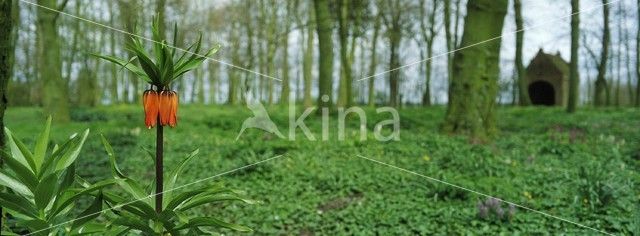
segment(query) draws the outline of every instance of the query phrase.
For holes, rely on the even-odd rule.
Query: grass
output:
[[[640,184],[640,111],[636,109],[584,109],[571,116],[556,108],[500,108],[498,118],[501,132],[493,143],[478,145],[462,137],[440,134],[437,128],[444,115],[444,107],[401,109],[401,141],[377,142],[371,132],[378,121],[391,118],[388,113],[378,114],[373,110],[368,110],[368,141],[358,141],[356,118],[349,119],[346,141],[337,141],[337,112],[331,116],[329,141],[309,141],[298,129],[296,141],[284,140],[255,129],[247,130],[237,142],[236,136],[244,119],[250,117],[250,112],[243,107],[189,105],[180,107],[178,127],[165,131],[166,166],[174,165],[195,148],[200,148],[200,154],[187,168],[180,182],[185,184],[282,154],[283,157],[213,179],[242,190],[253,199],[263,201],[258,205],[233,204],[222,206],[210,206],[195,214],[214,215],[253,228],[257,234],[298,234],[302,235],[327,234],[401,234],[469,235],[474,234],[502,235],[525,234],[596,234],[596,232],[519,208],[511,220],[479,217],[477,203],[487,198],[360,158],[361,155],[513,202],[610,233],[629,234],[640,232],[639,218]],[[154,132],[144,128],[142,109],[137,106],[111,106],[88,109],[75,109],[72,113],[73,122],[65,124],[53,123],[52,132],[53,140],[61,141],[73,133],[89,127],[92,131],[79,161],[79,174],[93,181],[110,177],[107,157],[97,135],[104,134],[114,147],[124,172],[135,178],[153,180],[153,164],[143,149],[153,149]],[[6,125],[22,138],[32,141],[43,126],[44,117],[38,108],[12,108],[7,112]],[[284,134],[288,134],[288,110],[276,107],[270,110],[270,115]],[[319,140],[321,128],[320,117],[311,116],[305,122]]]

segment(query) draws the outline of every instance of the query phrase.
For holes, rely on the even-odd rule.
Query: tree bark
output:
[[[609,53],[610,36],[609,15],[609,6],[607,0],[603,0],[603,20],[604,26],[602,38],[602,50],[600,55],[600,59],[598,67],[598,73],[595,84],[595,89],[594,106],[603,106],[607,104],[608,96],[608,85],[606,79],[607,64]]]
[[[454,67],[453,76],[449,89],[449,100],[443,128],[443,132],[469,135],[475,140],[484,140],[494,135],[496,131],[495,120],[495,103],[498,87],[501,41],[492,41],[487,43],[456,52],[454,58]],[[461,47],[492,38],[501,34],[508,5],[508,0],[470,0],[467,4],[468,13],[465,19],[464,31],[461,42]]]
[[[36,27],[39,32],[40,39],[38,43],[39,54],[40,56],[39,61],[40,77],[43,81],[43,104],[45,113],[53,116],[55,120],[62,122],[66,122],[70,120],[69,107],[68,88],[62,76],[62,65],[60,48],[61,48],[57,26],[57,19],[59,14],[50,10],[42,8],[37,8],[37,25]],[[38,4],[53,9],[58,9],[57,0],[38,0]]]
[[[519,99],[518,99],[520,106],[527,106],[531,104],[529,96],[526,82],[525,77],[525,70],[523,62],[523,55],[524,27],[524,23],[522,13],[521,0],[514,0],[513,3],[515,14],[515,22],[517,30],[516,35],[516,41],[515,64],[517,73],[518,95]]]
[[[7,107],[7,86],[13,75],[14,54],[15,46],[14,38],[15,34],[13,27],[14,23],[14,12],[19,9],[13,9],[14,5],[13,6],[14,1],[10,0],[0,0],[0,131],[4,129],[4,114]],[[5,133],[2,131],[0,134],[0,149],[5,150]],[[2,228],[4,216],[2,207],[0,205],[0,230]],[[0,159],[0,168],[2,167],[3,161],[1,156]]]
[[[312,83],[312,78],[313,56],[313,50],[315,31],[316,27],[312,24],[314,13],[312,4],[309,4],[309,14],[307,22],[307,30],[306,47],[304,52],[303,65],[304,91],[303,103],[306,108],[311,107],[313,104],[311,95]]]
[[[350,82],[352,79],[352,75],[351,62],[350,64],[348,49],[349,51],[349,37],[350,23],[348,18],[349,10],[349,4],[350,0],[339,0],[339,15],[338,19],[339,23],[340,59],[341,65],[339,89],[338,95],[337,106],[342,107],[349,106],[349,99],[351,95],[351,91]]]
[[[289,44],[289,33],[291,26],[291,20],[292,2],[287,0],[286,8],[286,12],[283,20],[284,28],[284,32],[282,40],[283,49],[282,54],[282,73],[281,71],[282,77],[282,88],[280,100],[280,104],[288,104],[290,97],[291,90],[290,81],[290,76],[289,72],[290,68],[289,63],[289,50],[288,52]]]
[[[329,0],[314,0],[316,23],[317,27],[316,29],[318,37],[319,65],[319,87],[318,105],[320,108],[327,107],[331,107],[332,103],[332,83],[333,61],[332,22],[329,7]],[[328,99],[323,99],[323,96],[327,96]],[[322,109],[318,109],[319,113]]]
[[[376,71],[377,63],[377,46],[379,35],[380,28],[381,24],[381,16],[379,13],[376,17],[374,25],[374,30],[372,38],[370,61],[368,76],[374,75]],[[371,108],[375,106],[375,78],[368,78],[368,104]]]
[[[240,77],[237,70],[233,69],[227,69],[228,79],[228,91],[227,96],[228,94],[227,103],[233,105],[240,103],[239,102],[239,83]],[[230,28],[230,32],[229,41],[232,45],[231,52],[231,60],[233,64],[237,65],[241,63],[240,54],[240,38],[238,32],[237,23],[232,23]]]
[[[571,22],[571,57],[570,61],[569,82],[567,110],[568,113],[572,113],[576,111],[578,101],[579,93],[579,76],[578,71],[579,61],[579,49],[580,29],[579,0],[571,0],[572,11]]]
[[[444,7],[443,12],[444,16],[443,22],[444,20],[445,41],[447,53],[446,57],[447,59],[447,77],[450,82],[453,76],[453,59],[452,52],[457,45],[453,45],[452,39],[451,26],[451,0],[444,0]]]
[[[636,28],[637,26],[636,47],[636,86],[635,101],[635,105],[636,107],[640,107],[640,0],[638,0],[637,3],[637,21]]]
[[[421,1],[420,6],[421,17],[420,24],[423,39],[426,45],[426,60],[424,60],[425,66],[424,64],[425,82],[425,88],[423,92],[422,103],[423,106],[431,106],[431,86],[430,86],[432,74],[432,66],[433,48],[434,40],[437,34],[436,27],[436,21],[435,17],[438,6],[437,0],[432,3],[432,7],[427,16],[424,1]],[[425,23],[425,17],[428,20]]]

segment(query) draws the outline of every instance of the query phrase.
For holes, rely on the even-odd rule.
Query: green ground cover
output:
[[[572,221],[615,234],[631,234],[640,230],[640,111],[636,109],[585,109],[571,116],[556,108],[503,108],[499,110],[499,137],[492,143],[480,144],[462,137],[445,135],[437,132],[444,115],[444,108],[405,108],[400,111],[401,141],[379,142],[374,139],[372,132],[377,121],[391,118],[388,114],[379,115],[373,110],[368,110],[368,141],[359,141],[357,118],[350,117],[345,141],[337,141],[337,111],[330,119],[330,141],[309,141],[299,131],[296,141],[286,140],[251,128],[235,141],[243,120],[251,116],[249,111],[242,107],[186,105],[180,108],[178,127],[165,132],[165,165],[173,166],[194,149],[200,148],[200,154],[187,168],[180,181],[183,185],[282,154],[282,157],[209,180],[245,191],[247,196],[263,203],[256,205],[237,204],[210,206],[192,214],[209,214],[253,228],[256,234],[317,235],[370,234],[377,232],[384,235],[433,234],[441,235],[592,234],[596,232],[530,211],[518,208],[512,218],[479,217],[478,202],[485,201],[485,197],[361,158],[360,155],[510,201]],[[155,131],[144,129],[142,109],[137,106],[113,106],[90,109],[75,109],[72,113],[73,122],[65,124],[53,123],[52,139],[60,142],[73,133],[90,127],[91,133],[78,161],[80,175],[90,180],[110,178],[108,159],[98,135],[103,133],[115,148],[122,171],[134,178],[152,180],[154,173],[153,165],[143,148],[153,149]],[[30,146],[46,119],[38,108],[12,108],[7,112],[6,125]],[[269,109],[271,116],[283,133],[288,134],[288,111],[283,108]],[[321,124],[319,117],[310,117],[306,123],[319,140]]]

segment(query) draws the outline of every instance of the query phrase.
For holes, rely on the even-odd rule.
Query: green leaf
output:
[[[153,234],[155,231],[142,221],[136,218],[130,217],[126,217],[122,216],[112,221],[114,222],[111,222],[116,225],[118,225],[125,226],[130,228],[139,230],[148,234]]]
[[[33,218],[37,218],[37,212],[32,203],[22,197],[18,196],[14,194],[0,192],[0,204],[4,208],[8,209]]]
[[[211,217],[198,217],[190,219],[189,223],[186,224],[175,229],[177,230],[181,230],[190,228],[195,227],[200,227],[204,226],[213,227],[221,227],[231,229],[236,231],[245,232],[252,232],[252,229],[249,228],[241,225],[225,222],[215,218]]]
[[[142,147],[140,148],[148,155],[146,155],[150,160],[153,165],[155,165],[155,154],[150,150],[146,148]]]
[[[2,157],[2,159],[9,169],[15,174],[19,181],[29,188],[29,190],[33,192],[38,184],[38,180],[32,170],[20,163],[3,150],[0,150],[0,154]]]
[[[215,53],[220,47],[220,45],[217,45],[217,46],[209,50],[207,53],[200,57],[192,57],[183,63],[177,66],[175,71],[174,74],[174,79],[179,77],[188,72],[196,68],[203,63],[203,61]]]
[[[174,67],[172,55],[168,47],[164,46],[162,48],[163,61],[162,65],[163,69],[161,77],[163,83],[167,84],[173,79]]]
[[[43,164],[38,174],[38,178],[42,178],[42,177],[50,174],[55,172],[55,168],[57,164],[63,155],[71,150],[72,147],[76,145],[80,142],[80,137],[74,135],[61,146],[58,149],[58,145],[54,146],[51,156],[45,159]]]
[[[17,139],[8,128],[5,127],[5,131],[7,138],[8,146],[10,147],[11,155],[14,158],[25,166],[28,166],[36,174],[36,165],[33,159],[32,155],[27,149],[24,144]]]
[[[65,171],[65,172],[61,183],[59,188],[58,193],[65,191],[67,189],[72,186],[75,180],[75,163],[71,165]]]
[[[44,161],[45,156],[48,146],[49,140],[49,136],[52,118],[49,116],[46,122],[45,127],[43,131],[40,135],[35,145],[34,152],[34,160],[36,167],[35,173],[38,173],[39,170]]]
[[[19,181],[7,174],[5,170],[0,170],[0,186],[4,186],[22,195],[31,197],[34,195],[33,194],[29,188],[25,185]]]
[[[190,199],[201,194],[205,194],[212,195],[220,193],[228,192],[232,192],[231,190],[222,186],[218,184],[213,186],[205,186],[198,189],[189,191],[183,192],[177,195],[169,201],[165,210],[173,210],[186,202]]]
[[[95,191],[111,185],[115,184],[115,180],[111,179],[100,181],[88,187],[80,189],[69,189],[65,191],[75,193],[64,199],[61,198],[57,199],[53,209],[55,209],[52,214],[55,215],[63,210],[67,207],[74,203],[79,197],[83,196]]]
[[[56,172],[64,169],[71,165],[77,158],[80,152],[80,151],[84,144],[89,133],[89,129],[86,129],[84,133],[83,133],[79,142],[72,146],[71,146],[70,150],[69,150],[62,155],[56,164],[56,166],[54,170]]]
[[[199,152],[199,149],[197,149],[192,152],[184,159],[182,161],[170,174],[169,177],[165,182],[165,189],[168,191],[164,194],[165,204],[163,205],[167,206],[168,202],[172,198],[174,187],[178,177],[182,171],[182,170],[186,164],[190,162]]]
[[[114,151],[112,147],[103,135],[101,133],[101,139],[106,151],[109,158],[112,172],[112,176],[115,178],[126,178],[126,177],[120,170],[117,164],[115,157]]]
[[[111,193],[105,192],[104,195],[106,202],[109,206],[110,210],[118,215],[130,214],[142,219],[151,220],[155,219],[157,216],[156,212],[153,208],[146,204],[142,202],[134,200],[128,201],[128,200],[117,195]]]
[[[127,48],[129,50],[135,54],[141,67],[152,82],[152,83],[157,85],[161,83],[160,78],[160,74],[159,69],[155,63],[151,59],[138,39],[132,39],[132,41]]]
[[[47,206],[51,200],[58,187],[57,180],[57,174],[51,174],[42,180],[38,185],[34,194],[34,198],[36,205],[40,210],[44,210]]]
[[[175,55],[175,53],[177,46],[178,30],[177,26],[177,22],[174,22],[173,40],[173,45],[171,55]]]
[[[98,196],[94,199],[93,203],[78,216],[71,226],[72,230],[78,229],[88,222],[96,218],[100,215],[100,211],[102,210],[103,196],[102,194],[98,194]]]
[[[178,208],[182,211],[185,211],[201,205],[219,202],[228,201],[241,201],[248,204],[254,204],[257,202],[252,200],[246,199],[234,194],[220,194],[218,195],[207,195],[195,197],[191,199],[188,203],[183,206]]]
[[[106,225],[101,223],[89,222],[91,223],[86,223],[81,226],[81,227],[77,228],[70,232],[69,231],[69,235],[73,236],[86,235],[110,235],[106,231]]]
[[[151,206],[151,200],[153,200],[153,198],[149,196],[137,182],[131,179],[125,178],[127,179],[117,179],[116,182],[121,188],[127,192],[135,199],[145,203]]]
[[[144,80],[149,83],[153,82],[150,79],[147,75],[144,70],[128,61],[124,60],[114,57],[110,56],[106,56],[95,54],[90,54],[92,55],[105,60],[109,61],[122,67],[128,70],[133,73],[138,77]],[[131,59],[135,59],[135,57]]]

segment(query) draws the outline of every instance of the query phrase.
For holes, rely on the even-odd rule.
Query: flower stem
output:
[[[156,132],[157,130],[156,139],[156,159],[155,163],[156,185],[156,192],[155,199],[156,197],[155,206],[156,212],[159,213],[162,211],[163,187],[163,127],[160,123],[160,118],[158,117],[157,127]]]

